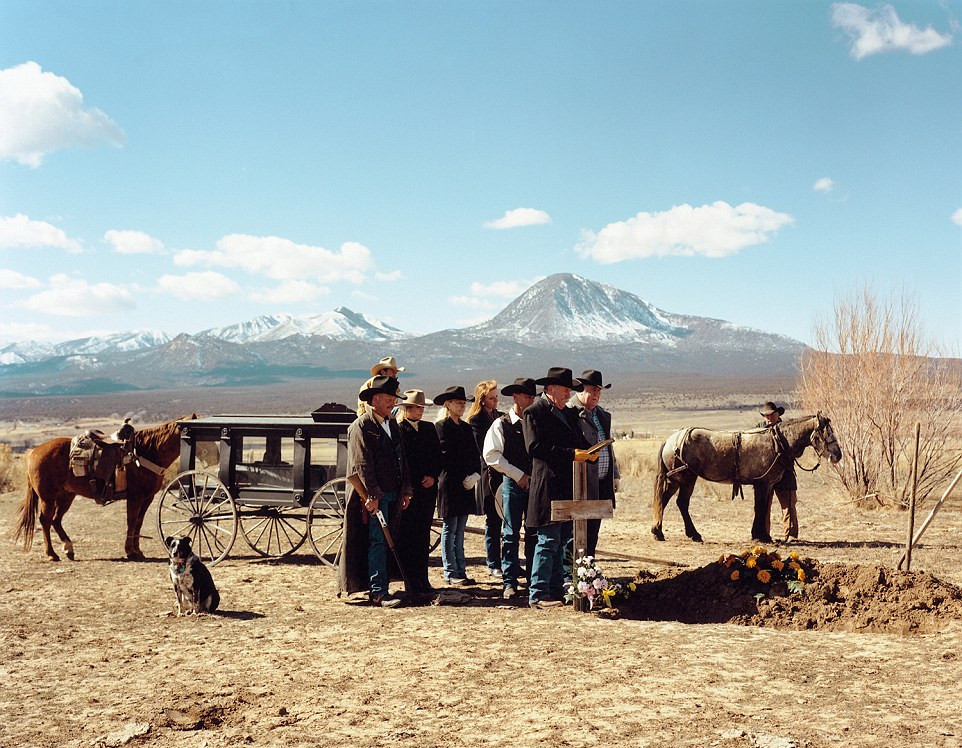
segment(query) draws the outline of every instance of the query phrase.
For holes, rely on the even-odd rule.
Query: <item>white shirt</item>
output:
[[[526,475],[522,470],[510,464],[504,457],[503,452],[505,444],[502,421],[499,416],[492,424],[486,433],[483,445],[483,457],[487,465],[517,482]],[[512,406],[509,414],[511,422],[515,424],[521,420]]]

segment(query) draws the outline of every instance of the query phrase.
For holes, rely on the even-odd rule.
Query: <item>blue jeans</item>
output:
[[[368,570],[370,581],[370,596],[387,595],[389,586],[389,579],[387,567],[387,546],[384,534],[380,524],[376,517],[368,517]],[[397,491],[384,493],[379,502],[379,510],[383,513],[386,520],[390,526],[393,513],[399,495]]]
[[[562,522],[543,526],[537,528],[537,540],[529,583],[529,602],[550,599],[561,599],[563,592],[563,582],[562,569],[564,546],[562,539]]]
[[[445,581],[454,578],[467,578],[464,550],[464,543],[465,529],[468,519],[468,515],[456,515],[443,518],[441,536],[442,562]]]
[[[517,588],[521,570],[519,555],[520,534],[528,500],[528,492],[520,487],[514,480],[505,477],[502,486],[504,519],[502,528],[501,551],[501,566],[503,577],[503,586]]]
[[[485,498],[484,502],[485,516],[485,542],[487,567],[491,572],[502,567],[501,553],[502,531],[502,520],[497,511],[495,498],[493,495]]]

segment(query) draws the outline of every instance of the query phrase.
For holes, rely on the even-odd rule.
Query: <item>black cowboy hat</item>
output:
[[[611,383],[603,384],[602,372],[595,370],[585,370],[580,377],[576,379],[584,385],[590,385],[604,389],[607,389],[611,387]]]
[[[435,405],[440,405],[449,400],[464,400],[468,402],[473,402],[475,398],[472,396],[467,396],[463,386],[450,386],[444,390],[441,394],[437,395],[433,399]]]
[[[583,385],[572,378],[572,373],[570,369],[561,367],[552,367],[548,369],[546,377],[536,380],[536,384],[545,386],[552,385],[559,385],[577,391],[582,391]]]
[[[785,410],[783,406],[776,406],[773,402],[769,401],[765,403],[760,411],[760,415],[766,416],[771,414],[776,413],[780,416],[784,414]]]
[[[501,395],[510,396],[514,394],[525,394],[533,397],[536,396],[536,383],[533,378],[525,377],[520,377],[515,379],[514,383],[508,385],[501,389]]]
[[[374,395],[379,393],[391,395],[397,398],[401,397],[398,392],[399,388],[399,383],[396,378],[383,375],[379,375],[370,380],[370,385],[359,392],[358,399],[370,403]]]

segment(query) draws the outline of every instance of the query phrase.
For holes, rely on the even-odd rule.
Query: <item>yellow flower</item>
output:
[[[772,562],[772,567],[777,570],[780,571],[784,568],[784,564],[785,563],[780,560],[777,559]]]
[[[615,589],[610,587],[602,590],[601,593],[604,605],[611,608],[612,599],[614,598],[616,591]]]
[[[770,582],[771,576],[769,572],[765,570],[760,570],[757,575],[758,580],[762,582],[762,583],[766,583]]]
[[[800,564],[796,561],[794,560],[789,563],[789,568],[796,571],[801,569],[801,568]]]
[[[797,571],[797,577],[799,581],[803,582],[806,580],[806,576],[804,571],[800,566]]]
[[[756,556],[766,552],[765,548],[759,545],[757,545],[752,549],[751,553]]]
[[[789,557],[793,559],[797,560],[799,559],[799,555],[797,552],[793,551],[789,553]]]
[[[736,581],[738,580],[740,576],[740,572],[736,569],[730,576],[731,581]]]
[[[750,556],[746,561],[746,568],[755,568],[757,564],[757,560],[754,556]]]
[[[632,582],[628,584],[628,588],[631,592],[635,591],[637,587],[635,583],[633,582]]]

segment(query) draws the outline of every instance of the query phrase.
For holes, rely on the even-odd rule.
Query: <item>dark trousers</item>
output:
[[[431,537],[430,533],[436,506],[436,491],[416,491],[407,509],[401,512],[396,544],[406,574],[413,588],[410,592],[424,592],[430,589],[428,574]]]
[[[494,495],[484,496],[485,532],[486,563],[489,571],[500,571],[502,566],[501,555],[502,529],[502,520],[497,511],[496,502]]]

